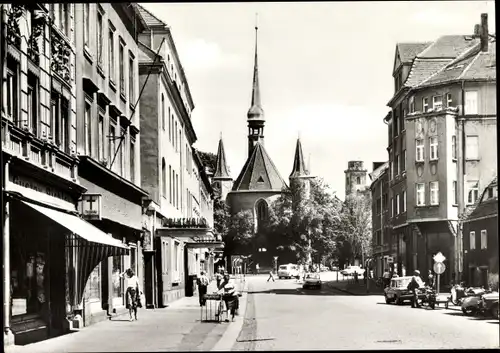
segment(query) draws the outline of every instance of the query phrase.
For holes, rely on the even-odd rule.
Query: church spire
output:
[[[294,158],[293,169],[289,177],[290,178],[300,177],[308,175],[308,171],[305,165],[304,160],[301,143],[300,140],[300,134],[297,140],[295,154]]]
[[[225,151],[222,138],[222,133],[221,133],[218,147],[216,163],[216,169],[213,178],[214,180],[219,179],[231,179],[230,175],[229,174],[227,166],[226,159]]]
[[[254,70],[252,90],[252,95],[251,106],[247,114],[248,120],[264,120],[264,112],[261,103],[258,67],[258,26],[256,18],[255,31],[255,49],[254,66]]]

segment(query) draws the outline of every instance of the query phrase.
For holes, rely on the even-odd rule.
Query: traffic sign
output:
[[[446,267],[444,263],[440,262],[436,262],[433,267],[435,273],[439,275],[443,273],[446,269]]]
[[[443,261],[447,258],[440,252],[438,252],[433,258],[436,263],[437,263],[441,262],[439,263],[445,262]]]

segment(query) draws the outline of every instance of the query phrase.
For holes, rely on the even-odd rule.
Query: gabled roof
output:
[[[483,201],[485,193],[487,192],[489,188],[497,185],[497,175],[492,180],[482,191],[480,195],[474,204],[466,208],[466,209],[462,217],[467,223],[475,219],[493,214],[498,213],[498,200],[496,199],[489,200]]]
[[[304,161],[302,149],[300,138],[297,139],[297,140],[295,153],[294,158],[293,168],[289,178],[294,178],[299,177],[306,176],[310,173],[309,172],[306,167]]]
[[[229,174],[226,161],[225,151],[223,143],[222,136],[219,141],[217,156],[216,163],[216,168],[215,172],[213,176],[213,179],[225,179],[232,180],[232,179]]]
[[[401,62],[404,63],[411,63],[416,56],[432,43],[433,42],[425,42],[421,43],[397,43],[397,50],[399,54]]]
[[[155,16],[149,11],[147,10],[142,6],[138,4],[137,3],[137,8],[143,20],[148,27],[168,27],[168,25],[159,19]]]
[[[409,74],[404,84],[405,86],[409,87],[413,87],[418,85],[430,76],[439,71],[443,67],[451,61],[451,59],[421,59],[417,57],[414,61]]]
[[[234,183],[232,191],[282,191],[283,188],[287,188],[287,185],[280,175],[276,167],[267,153],[264,147],[261,143],[257,142],[253,149],[251,154],[245,163],[240,174]]]

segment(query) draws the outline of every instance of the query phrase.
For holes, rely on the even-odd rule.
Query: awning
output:
[[[91,273],[98,264],[105,259],[111,256],[120,256],[128,254],[130,248],[119,240],[112,237],[91,224],[76,216],[49,208],[41,206],[25,201],[20,201],[24,204],[44,215],[73,233],[70,237],[67,237],[65,243],[69,251],[68,255],[72,257],[70,272],[77,276],[71,276],[73,284],[70,287],[70,294],[73,300],[73,304],[76,308],[81,304],[87,281]]]

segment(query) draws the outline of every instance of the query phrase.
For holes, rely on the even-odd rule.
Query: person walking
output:
[[[200,275],[197,280],[198,287],[199,299],[200,306],[204,306],[206,301],[205,297],[204,297],[207,293],[207,289],[210,281],[209,280],[204,271],[200,271]]]
[[[428,286],[432,288],[433,290],[434,288],[435,282],[434,280],[434,276],[431,269],[430,271],[429,269],[428,274]]]
[[[387,268],[383,274],[383,278],[384,288],[389,286],[390,282],[390,280],[391,276],[389,271]]]
[[[142,295],[142,291],[140,289],[139,279],[135,275],[132,269],[127,269],[127,270],[120,274],[120,278],[121,277],[125,279],[125,285],[126,307],[129,311],[129,317],[130,315],[129,321],[133,321],[132,314],[134,312],[134,317],[137,322],[137,309],[142,306],[140,299],[140,295]]]
[[[412,308],[419,308],[421,307],[419,303],[418,302],[418,289],[420,286],[419,282],[421,282],[420,273],[420,271],[419,270],[415,270],[411,280],[409,284],[408,283],[408,288],[412,293]]]
[[[255,267],[256,269],[256,274],[259,274],[259,270],[260,268],[258,262]]]
[[[268,283],[271,278],[274,283],[275,281],[273,274],[273,271],[272,268],[269,272],[269,276],[267,280]]]

